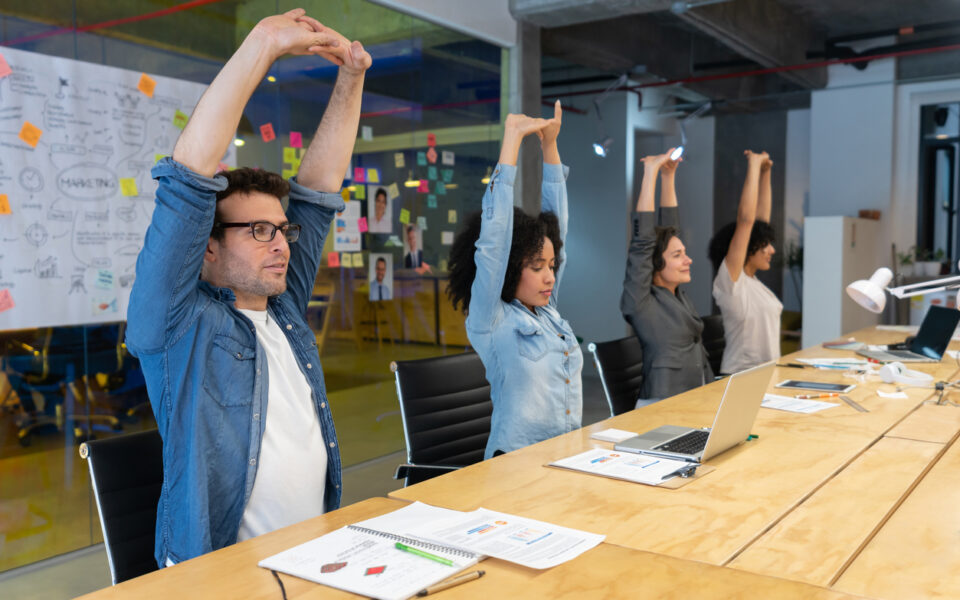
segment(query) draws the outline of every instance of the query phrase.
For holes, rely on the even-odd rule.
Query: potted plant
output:
[[[913,247],[911,249],[905,252],[897,252],[897,257],[899,265],[899,274],[904,277],[910,277],[913,273],[913,266],[914,258]]]
[[[940,262],[933,260],[933,253],[927,248],[915,247],[915,261],[916,267],[913,273],[918,276],[934,276],[939,274],[940,270]]]

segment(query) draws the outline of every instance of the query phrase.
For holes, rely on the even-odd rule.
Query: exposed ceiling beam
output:
[[[823,37],[805,19],[790,12],[774,0],[736,0],[738,1],[693,8],[681,13],[677,17],[745,57],[765,67],[775,67],[805,63],[807,50],[812,47],[822,47]],[[818,89],[827,86],[827,77],[825,69],[812,69],[785,72],[780,75],[805,88]]]

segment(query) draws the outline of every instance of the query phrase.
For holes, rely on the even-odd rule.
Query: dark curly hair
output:
[[[679,230],[675,227],[671,226],[655,227],[656,239],[652,260],[654,273],[660,272],[666,265],[663,255],[666,250],[672,238],[679,236]]]
[[[708,254],[715,271],[719,270],[720,265],[725,258],[736,229],[736,222],[732,222],[723,227],[714,235],[709,244]],[[758,251],[775,242],[775,232],[772,226],[766,221],[756,220],[751,231],[746,257],[747,259]]]
[[[546,237],[553,243],[556,258],[555,269],[560,267],[560,251],[563,245],[557,216],[551,212],[543,212],[534,218],[515,206],[514,211],[512,240],[505,277],[501,292],[501,299],[507,303],[514,299],[524,266],[541,254]],[[483,214],[479,211],[468,216],[464,226],[455,238],[448,261],[449,281],[446,292],[455,310],[462,310],[467,314],[471,297],[471,288],[476,274],[475,245],[480,235]]]
[[[228,185],[224,190],[217,192],[216,197],[217,203],[235,193],[262,192],[276,197],[280,200],[289,194],[290,186],[288,182],[278,174],[258,169],[244,167],[229,171],[220,171],[216,175],[225,177]],[[224,229],[214,225],[210,235],[215,239],[223,239]],[[215,218],[215,223],[220,222],[221,218],[218,207]]]

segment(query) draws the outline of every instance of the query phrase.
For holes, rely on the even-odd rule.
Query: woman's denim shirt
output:
[[[515,165],[498,165],[485,192],[482,203],[482,223],[480,236],[476,243],[475,261],[477,270],[472,286],[466,328],[469,340],[481,358],[490,384],[493,406],[492,427],[484,458],[491,458],[496,450],[508,452],[581,427],[582,401],[581,373],[583,360],[580,348],[568,322],[561,318],[556,305],[565,262],[565,248],[561,248],[558,258],[560,265],[549,304],[532,312],[516,299],[506,304],[501,297],[513,235]],[[561,240],[565,240],[568,227],[567,192],[565,182],[568,169],[560,165],[544,164],[541,194],[541,211],[555,213],[559,221]]]

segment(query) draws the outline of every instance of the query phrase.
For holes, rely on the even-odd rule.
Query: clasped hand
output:
[[[304,9],[297,8],[280,15],[268,17],[260,21],[255,29],[265,36],[270,42],[277,57],[287,54],[300,55],[318,55],[341,67],[348,72],[358,74],[365,72],[372,64],[372,58],[359,41],[351,42],[339,33],[307,15]]]

